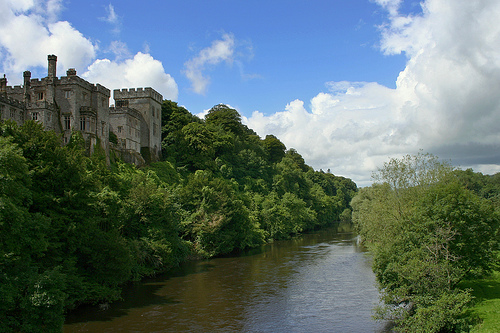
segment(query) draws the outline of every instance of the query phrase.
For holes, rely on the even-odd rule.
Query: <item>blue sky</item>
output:
[[[58,54],[58,74],[63,76],[68,68],[75,67],[80,75],[92,82],[111,88],[151,86],[195,114],[200,114],[219,103],[229,104],[240,112],[245,123],[262,135],[275,134],[290,148],[296,148],[311,166],[351,178],[361,186],[369,184],[371,172],[389,158],[425,150],[460,166],[487,173],[500,172],[500,93],[500,29],[497,23],[500,13],[500,2],[496,0],[406,0],[246,1],[228,0],[144,1],[0,0],[0,71],[6,74],[10,84],[21,84],[23,70],[31,70],[34,78],[46,76],[46,54]]]
[[[366,0],[332,1],[304,1],[171,1],[160,4],[154,1],[145,1],[138,7],[136,1],[121,1],[104,5],[101,1],[63,3],[65,8],[61,13],[61,19],[67,19],[78,31],[98,42],[103,55],[112,58],[114,54],[106,54],[105,47],[116,40],[125,43],[131,54],[141,51],[146,51],[162,62],[166,72],[173,76],[179,88],[177,101],[194,113],[198,113],[218,103],[226,103],[238,108],[244,115],[259,110],[267,114],[283,109],[286,104],[296,98],[309,98],[319,91],[325,90],[325,81],[375,81],[394,88],[397,75],[404,68],[405,56],[383,56],[378,47],[381,32],[376,27],[386,21],[386,16],[380,6]],[[210,78],[210,83],[202,93],[193,92],[191,83],[183,72],[187,61],[195,57],[201,50],[211,46],[214,41],[222,39],[229,34],[234,42],[234,53],[230,61],[222,61],[216,65],[206,66],[205,75]],[[102,19],[110,15],[110,7],[115,14],[117,22],[112,23]]]

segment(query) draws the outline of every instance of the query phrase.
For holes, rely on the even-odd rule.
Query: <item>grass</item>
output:
[[[500,271],[495,272],[489,277],[483,279],[466,282],[463,287],[468,288],[472,288],[473,290],[472,294],[476,297],[476,302],[471,311],[472,316],[479,317],[480,322],[471,329],[471,333],[500,333]]]

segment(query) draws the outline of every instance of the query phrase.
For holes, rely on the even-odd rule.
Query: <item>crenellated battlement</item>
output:
[[[6,87],[6,91],[8,95],[13,94],[22,94],[24,93],[24,89],[23,86],[19,85],[15,85],[17,86],[8,86]]]
[[[128,89],[126,88],[120,89],[116,89],[113,91],[114,99],[125,99],[146,98],[150,98],[158,102],[158,103],[162,103],[163,99],[162,95],[152,88],[150,86],[145,88],[132,88]]]

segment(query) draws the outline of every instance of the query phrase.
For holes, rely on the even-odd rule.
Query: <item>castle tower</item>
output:
[[[141,113],[143,120],[143,126],[141,126],[141,154],[146,155],[146,159],[150,158],[154,160],[159,158],[161,153],[161,107],[163,100],[163,96],[150,87],[144,88],[115,90],[113,91],[116,107],[127,107],[135,109]]]

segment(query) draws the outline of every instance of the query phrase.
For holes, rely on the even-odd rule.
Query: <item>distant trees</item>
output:
[[[491,202],[478,196],[464,187],[451,167],[430,154],[419,154],[415,156],[408,155],[400,159],[390,159],[374,176],[375,183],[370,187],[362,189],[352,201],[353,219],[364,242],[373,254],[373,268],[380,286],[384,305],[379,311],[379,315],[384,318],[394,319],[401,331],[424,332],[456,331],[467,326],[465,310],[471,299],[469,292],[459,288],[459,283],[465,279],[477,277],[490,271],[495,263],[495,255],[498,243],[497,233],[499,219]]]

